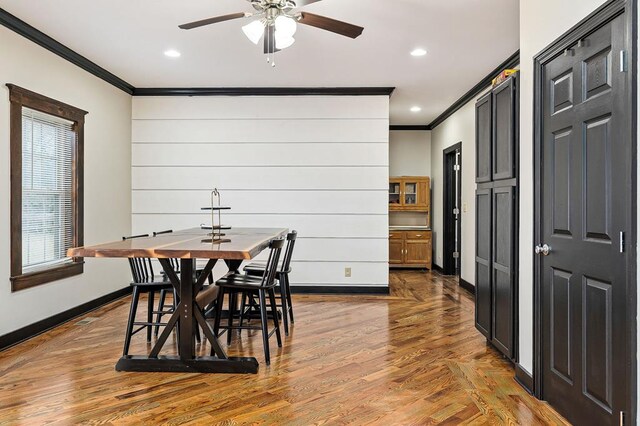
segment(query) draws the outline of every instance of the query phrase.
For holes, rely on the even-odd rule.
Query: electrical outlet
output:
[[[352,274],[352,271],[350,267],[346,267],[345,270],[345,277],[349,277],[350,278]]]
[[[468,212],[468,205],[465,201],[465,203],[463,203],[463,212],[466,213]]]

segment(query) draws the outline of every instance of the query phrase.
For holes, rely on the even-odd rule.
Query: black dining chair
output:
[[[269,255],[263,275],[259,277],[232,273],[215,282],[220,289],[217,301],[217,311],[214,326],[214,332],[216,336],[220,336],[220,329],[226,329],[227,335],[227,344],[231,344],[232,330],[252,329],[261,330],[262,334],[266,364],[270,365],[269,339],[275,332],[277,340],[278,347],[282,347],[282,340],[280,330],[275,297],[276,277],[282,249],[284,245],[284,239],[273,239],[269,246],[270,250]],[[233,321],[237,307],[237,294],[243,295],[248,294],[252,296],[257,295],[259,300],[260,317],[261,325],[257,326],[234,325]],[[229,309],[228,322],[226,326],[221,326],[222,308],[225,294],[229,295]],[[274,329],[269,332],[267,305],[267,295],[270,302]]]
[[[175,288],[165,289],[160,290],[159,300],[158,305],[158,311],[163,311],[166,306],[166,297],[168,292],[171,291],[172,293],[172,304],[171,308],[174,309],[176,308],[177,302],[178,297]],[[179,259],[174,258],[170,258],[169,261],[175,272],[179,277],[180,269],[180,263]],[[153,237],[160,235],[168,234],[173,232],[173,230],[164,230],[166,231],[152,232]],[[156,325],[154,333],[157,338],[159,331],[159,325]],[[166,274],[163,269],[161,273],[163,277],[167,280]],[[159,324],[160,320],[161,314],[157,314],[157,321]]]
[[[289,320],[293,325],[294,321],[293,307],[290,286],[289,275],[291,271],[291,263],[293,251],[297,236],[297,231],[294,230],[287,234],[287,242],[282,263],[278,270],[276,275],[278,282],[281,303],[277,306],[282,309],[284,330],[285,330],[285,335],[289,336]],[[266,265],[262,263],[250,263],[243,268],[244,272],[250,276],[263,276]],[[257,309],[256,304],[252,298],[248,298],[249,308],[248,312],[249,316]],[[246,311],[246,300],[248,299],[243,296],[241,304],[241,324]]]
[[[151,341],[153,327],[167,325],[160,322],[163,315],[170,314],[174,310],[154,309],[154,303],[155,293],[163,290],[168,291],[173,289],[172,285],[164,276],[155,276],[152,262],[150,258],[131,258],[128,259],[132,275],[132,298],[128,320],[123,351],[124,356],[128,355],[131,340],[132,336],[142,330],[146,329],[147,333],[147,342]],[[148,298],[147,321],[136,321],[136,315],[141,293],[147,293]],[[123,237],[123,241],[139,238],[148,237],[148,234],[127,237]],[[154,313],[157,317],[157,321],[153,320]],[[139,327],[134,330],[137,325]]]

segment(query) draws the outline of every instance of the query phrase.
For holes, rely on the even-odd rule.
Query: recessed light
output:
[[[422,108],[418,106],[413,106],[415,107],[411,107],[410,110],[412,112],[417,113],[423,110],[422,109]]]
[[[412,51],[411,52],[410,54],[415,57],[425,56],[427,53],[428,52],[424,49],[420,48],[417,48]]]
[[[181,56],[181,53],[178,51],[173,49],[169,49],[164,52],[164,55],[171,58],[177,58]]]

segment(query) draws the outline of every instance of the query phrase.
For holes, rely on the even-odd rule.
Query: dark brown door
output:
[[[493,192],[493,243],[492,273],[493,283],[492,296],[493,304],[492,343],[508,358],[514,358],[514,255],[514,223],[515,219],[514,212],[514,187],[509,185],[504,187],[494,187]]]
[[[476,183],[482,183],[492,181],[492,153],[491,149],[492,145],[492,94],[488,93],[478,100],[476,106]]]
[[[516,136],[515,116],[516,108],[515,101],[516,97],[515,90],[515,86],[516,82],[515,78],[509,78],[494,89],[492,105],[493,109],[493,130],[492,146],[491,150],[492,154],[492,178],[494,181],[513,178],[515,177],[516,163],[515,146]]]
[[[476,307],[475,314],[476,328],[489,339],[491,339],[492,309],[492,285],[491,272],[492,268],[491,264],[492,254],[492,189],[478,189],[476,192],[476,257],[475,261],[476,293]]]
[[[624,236],[629,205],[627,169],[631,160],[629,142],[625,134],[630,112],[625,108],[626,76],[621,67],[621,52],[624,48],[624,16],[619,16],[546,65],[543,70],[542,163],[540,172],[542,181],[541,232],[542,239],[537,248],[541,261],[542,333],[542,396],[573,423],[589,425],[617,424],[624,406],[628,384],[625,376],[626,330],[626,265],[624,250]]]

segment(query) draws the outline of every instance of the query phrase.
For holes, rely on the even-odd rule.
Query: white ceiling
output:
[[[304,10],[366,27],[363,35],[355,40],[299,24],[295,45],[276,55],[277,68],[273,69],[267,64],[261,46],[255,46],[247,40],[240,28],[246,20],[229,21],[187,31],[178,29],[179,24],[223,14],[251,10],[251,6],[244,0],[0,0],[1,7],[123,79],[136,87],[290,87],[393,86],[397,88],[391,99],[391,124],[428,124],[499,64],[517,50],[519,45],[519,0],[326,0],[307,6]],[[424,47],[429,53],[421,58],[410,57],[409,52],[417,47]],[[169,59],[162,54],[171,47],[183,53],[179,59]],[[419,114],[408,110],[416,104],[423,108]]]

